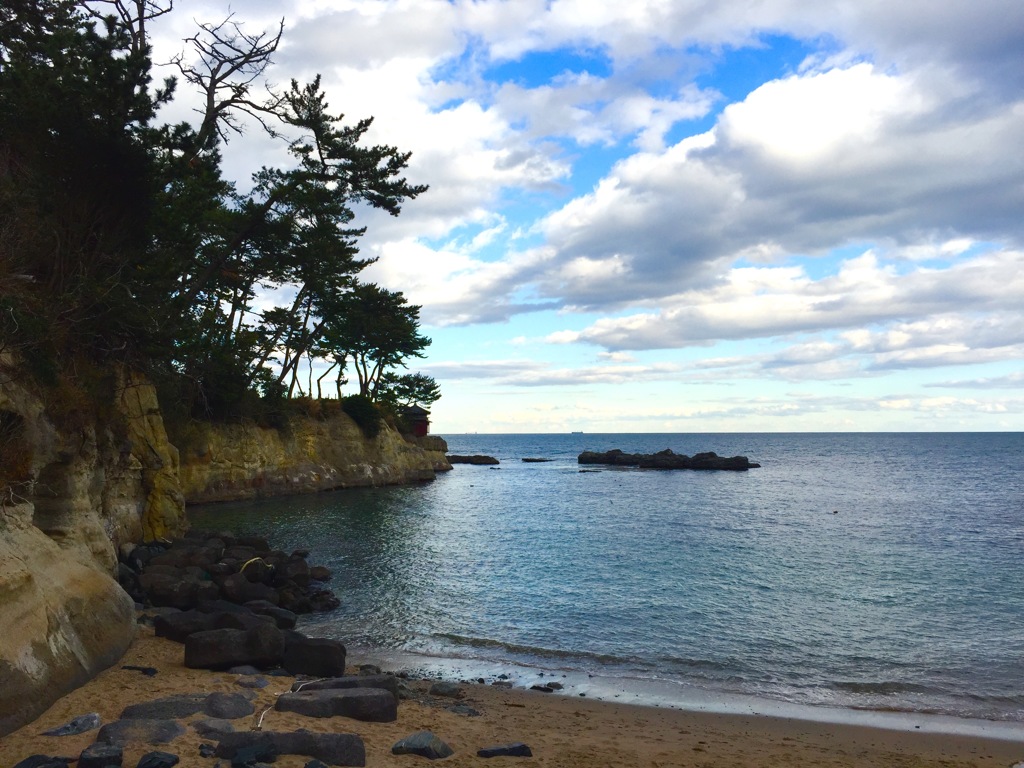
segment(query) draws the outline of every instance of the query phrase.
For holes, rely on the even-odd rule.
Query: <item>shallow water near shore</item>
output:
[[[461,465],[429,484],[190,508],[193,526],[265,534],[280,548],[310,548],[313,560],[331,566],[342,609],[303,620],[305,632],[343,639],[354,653],[398,665],[474,678],[508,674],[523,685],[565,675],[573,693],[724,711],[722,705],[811,708],[816,711],[929,713],[960,718],[1024,722],[1024,433],[958,434],[447,435],[450,453],[496,455],[499,468]],[[744,454],[763,467],[746,472],[666,472],[577,466],[579,451],[609,449]],[[523,463],[521,458],[549,458],[549,463]]]

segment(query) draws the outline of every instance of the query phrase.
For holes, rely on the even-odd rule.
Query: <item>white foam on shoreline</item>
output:
[[[672,680],[594,675],[574,670],[526,666],[513,663],[465,659],[443,658],[388,649],[349,648],[349,661],[353,664],[373,664],[388,672],[406,671],[415,676],[452,680],[489,683],[505,678],[514,688],[528,689],[535,685],[558,683],[563,687],[550,695],[581,696],[601,701],[717,714],[759,716],[904,731],[980,737],[1024,743],[1024,722],[961,718],[941,714],[842,708],[791,703],[738,694],[715,692]]]

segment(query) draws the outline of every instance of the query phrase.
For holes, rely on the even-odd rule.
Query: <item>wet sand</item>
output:
[[[264,731],[307,730],[359,733],[366,744],[367,766],[407,766],[425,764],[423,757],[391,755],[391,746],[400,739],[420,730],[431,730],[455,749],[455,754],[439,763],[452,766],[546,766],[563,768],[713,766],[901,767],[1010,766],[1024,759],[1024,742],[965,735],[892,730],[856,725],[822,723],[793,718],[683,711],[485,685],[463,685],[464,697],[458,700],[427,695],[430,681],[409,681],[416,698],[400,702],[398,721],[385,724],[359,722],[345,718],[315,719],[269,709],[261,720]],[[124,659],[92,681],[61,699],[32,723],[0,740],[0,766],[6,768],[33,754],[75,757],[96,738],[96,730],[66,738],[39,735],[85,713],[98,712],[104,723],[112,722],[127,705],[181,693],[242,692],[237,675],[184,668],[182,645],[154,637],[145,626]],[[125,749],[124,766],[133,768],[144,753],[158,749],[180,755],[183,768],[215,766],[216,759],[199,757],[199,744],[211,742],[191,729],[168,745],[133,744]],[[255,728],[261,710],[273,704],[276,696],[290,689],[292,678],[267,677],[268,687],[254,692],[256,715],[234,721],[235,730]],[[523,741],[533,750],[533,758],[479,758],[478,748]],[[274,765],[283,768],[300,768],[310,759],[302,756],[281,756]],[[121,665],[152,666],[159,671],[151,678]],[[469,717],[446,709],[460,704],[481,713]]]

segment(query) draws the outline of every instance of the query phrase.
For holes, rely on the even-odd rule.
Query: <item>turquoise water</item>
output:
[[[942,713],[962,717],[1024,721],[1024,434],[446,435],[451,453],[486,453],[500,458],[500,468],[459,465],[433,483],[189,509],[194,526],[268,534],[280,548],[309,547],[313,559],[333,567],[342,609],[307,621],[307,631],[408,658],[457,660],[466,669],[539,669],[571,676],[670,682],[690,691],[751,696],[803,705]],[[611,468],[581,474],[575,458],[581,450],[657,451],[667,447],[687,455],[700,451],[747,455],[763,467],[747,472],[667,472]],[[523,456],[555,459],[548,463],[522,463]]]

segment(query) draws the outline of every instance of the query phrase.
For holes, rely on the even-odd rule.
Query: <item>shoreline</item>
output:
[[[1024,721],[971,718],[933,712],[801,704],[743,694],[709,690],[670,679],[591,674],[584,671],[473,659],[438,657],[408,652],[354,647],[349,649],[349,656],[359,664],[374,664],[391,673],[405,672],[430,679],[454,681],[483,678],[492,681],[506,675],[516,690],[528,690],[531,685],[555,681],[563,688],[549,694],[558,697],[577,697],[597,701],[686,712],[776,718],[812,723],[866,727],[897,731],[970,736],[1024,743]]]
[[[855,766],[1010,766],[1024,758],[1024,739],[884,728],[865,724],[817,722],[772,714],[726,713],[688,710],[477,684],[460,684],[464,695],[456,700],[428,694],[430,681],[408,679],[414,698],[400,702],[398,720],[392,723],[363,723],[341,717],[318,719],[270,710],[263,723],[263,730],[308,730],[360,733],[366,744],[368,766],[408,766],[413,758],[391,755],[390,745],[416,731],[431,730],[457,750],[445,763],[454,766],[490,764],[475,755],[477,748],[518,741],[529,744],[535,755],[523,764],[575,768],[595,765],[624,766],[753,766],[776,765],[848,768]],[[55,703],[36,720],[0,740],[0,765],[11,766],[32,754],[76,756],[95,739],[96,731],[65,737],[41,736],[41,732],[89,712],[99,712],[104,724],[115,720],[126,705],[181,693],[242,692],[237,675],[184,668],[182,645],[153,636],[151,628],[141,626],[136,640],[120,662]],[[211,742],[191,729],[167,745],[130,744],[125,750],[124,766],[134,766],[144,753],[157,749],[178,754],[184,767],[214,766],[215,759],[199,757],[199,744]],[[266,676],[268,686],[254,692],[257,713],[290,687],[294,678]],[[309,758],[282,755],[274,765],[284,768],[303,767]],[[149,678],[123,665],[152,666],[159,671]],[[237,730],[250,730],[257,718],[249,717],[233,721]],[[450,711],[452,706],[468,707],[474,715]]]

